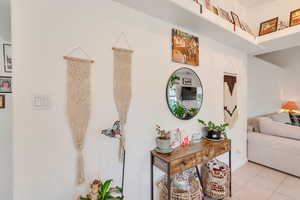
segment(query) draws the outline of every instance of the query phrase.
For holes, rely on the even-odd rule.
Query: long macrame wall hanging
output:
[[[124,181],[125,155],[126,144],[125,135],[125,126],[127,121],[127,117],[130,105],[132,95],[131,82],[132,52],[131,47],[129,43],[125,33],[123,31],[119,37],[116,41],[113,48],[112,47],[113,52],[114,74],[113,81],[114,99],[119,117],[120,124],[121,128],[121,134],[119,148],[119,158],[120,162],[123,162],[123,175],[122,181]],[[122,37],[123,37],[129,49],[121,48],[116,47]]]
[[[71,130],[74,147],[76,151],[77,157],[76,176],[76,180],[77,184],[82,184],[85,180],[84,165],[84,161],[82,151],[84,147],[86,133],[87,131],[90,115],[90,73],[91,65],[94,61],[91,59],[86,59],[64,56],[67,61],[67,110],[69,125]]]
[[[238,114],[237,95],[237,75],[231,74],[225,74],[224,77],[224,122],[229,124],[230,127],[234,127],[233,126],[238,119]]]
[[[119,161],[123,163],[122,176],[122,187],[124,191],[125,168],[126,152],[125,126],[127,122],[127,117],[130,105],[132,95],[131,80],[132,56],[133,51],[132,51],[129,43],[125,33],[121,33],[113,48],[112,47],[113,52],[114,74],[113,81],[114,99],[118,113],[119,117],[120,129],[119,155]],[[124,38],[126,43],[127,43],[128,49],[120,48],[116,48],[117,44],[123,35]]]
[[[132,61],[131,63],[132,55],[133,51],[132,50],[117,48],[113,48],[114,70],[113,84],[114,94],[114,99],[118,113],[121,126],[121,133],[119,151],[119,159],[122,163],[124,160],[125,146],[126,146],[124,129],[127,121],[127,117],[131,100],[132,95],[131,82],[131,69]]]

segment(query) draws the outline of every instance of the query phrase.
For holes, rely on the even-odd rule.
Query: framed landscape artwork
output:
[[[300,23],[300,9],[299,9],[292,11],[290,15],[290,26],[292,26],[299,25]]]
[[[195,66],[199,66],[199,41],[198,37],[189,34],[181,31],[179,30],[173,29],[172,32],[172,61],[174,62],[192,65]]]
[[[0,95],[0,109],[4,109],[5,107],[5,95]]]
[[[4,76],[0,76],[0,93],[12,93],[12,81],[11,77]]]
[[[278,18],[279,20],[278,16],[277,18],[272,19],[261,23],[260,25],[259,36],[265,35],[273,32],[276,32],[278,28]]]
[[[4,68],[4,72],[9,73],[13,72],[12,71],[12,57],[11,44],[3,44],[3,52]]]

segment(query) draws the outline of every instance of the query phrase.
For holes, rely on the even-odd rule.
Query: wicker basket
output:
[[[174,200],[203,200],[203,196],[204,197],[201,185],[197,177],[194,172],[194,170],[186,170],[188,171],[182,173],[175,176],[171,185],[171,199]],[[168,192],[166,178],[165,176],[161,181],[159,181],[158,185],[160,193],[160,200],[168,200]],[[185,183],[190,186],[189,187],[184,189],[180,187],[179,187],[173,182],[176,182],[176,179],[182,179],[182,177],[185,177],[187,182]]]
[[[229,166],[222,162],[217,160],[213,160],[203,165],[201,169],[203,188],[204,194],[211,198],[219,199],[223,199],[229,196],[230,173],[230,171]]]

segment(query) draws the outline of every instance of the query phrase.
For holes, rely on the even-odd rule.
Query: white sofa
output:
[[[271,117],[277,114],[276,113],[272,114],[259,117],[253,118],[248,120],[248,160],[283,172],[300,177],[300,127],[294,126],[280,122],[276,121]]]

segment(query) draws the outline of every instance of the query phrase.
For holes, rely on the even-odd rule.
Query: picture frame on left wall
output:
[[[0,109],[4,109],[5,107],[5,95],[0,95]]]
[[[0,93],[12,93],[12,78],[7,76],[0,76]]]
[[[3,44],[3,54],[4,68],[4,72],[8,73],[12,73],[12,55],[11,44]]]
[[[259,36],[261,36],[275,32],[278,30],[278,23],[279,17],[277,17],[272,19],[261,23],[260,26],[259,32]]]

